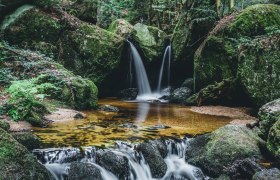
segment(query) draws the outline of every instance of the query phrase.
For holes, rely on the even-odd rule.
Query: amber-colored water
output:
[[[162,137],[183,137],[186,135],[192,135],[201,134],[213,131],[216,129],[229,123],[232,119],[225,117],[213,116],[200,114],[190,111],[189,107],[176,105],[166,104],[149,103],[125,102],[113,98],[109,99],[100,100],[99,104],[107,104],[115,106],[119,108],[121,112],[115,113],[93,111],[86,111],[87,118],[83,120],[74,120],[69,122],[59,123],[55,123],[46,128],[38,128],[33,132],[40,137],[45,147],[71,147],[94,146],[107,146],[113,144],[116,140],[135,142]],[[162,128],[162,125],[169,127],[170,128]]]

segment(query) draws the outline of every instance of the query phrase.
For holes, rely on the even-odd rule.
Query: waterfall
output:
[[[67,179],[71,163],[76,161],[89,163],[93,165],[100,170],[102,179],[107,180],[117,180],[118,178],[112,173],[99,165],[95,163],[96,152],[97,150],[93,147],[88,147],[83,150],[83,152],[79,149],[75,148],[67,149],[50,149],[34,150],[33,152],[41,162],[53,175],[56,180],[62,180]],[[189,139],[184,139],[179,141],[177,140],[166,140],[165,142],[167,149],[167,155],[164,160],[167,165],[167,170],[165,175],[160,180],[179,179],[186,179],[193,180],[208,179],[205,177],[200,169],[187,163],[185,159],[185,151],[188,146]],[[133,180],[154,180],[149,166],[147,163],[143,154],[135,150],[136,145],[131,144],[123,142],[116,142],[116,147],[112,149],[106,149],[119,156],[123,156],[128,159],[129,171],[129,175],[128,179]]]
[[[160,93],[162,89],[162,82],[164,67],[166,63],[167,55],[168,55],[168,80],[167,84],[168,82],[168,88],[170,85],[170,74],[171,58],[171,45],[170,45],[166,47],[162,62],[162,63],[159,75],[159,79],[158,83],[157,92]]]
[[[153,93],[151,91],[151,88],[148,79],[146,71],[141,58],[135,46],[129,41],[128,40],[131,50],[132,58],[133,60],[136,74],[136,78],[139,91],[139,95],[149,94]]]

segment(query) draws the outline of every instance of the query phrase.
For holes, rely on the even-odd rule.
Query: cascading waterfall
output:
[[[168,73],[168,88],[170,85],[170,74],[171,58],[171,45],[170,45],[166,47],[162,62],[161,69],[160,68],[159,78],[157,90],[158,93],[161,93],[162,87],[161,88],[162,84],[162,81],[163,77],[164,67],[166,63],[167,56],[168,54],[168,68],[167,73],[168,71],[167,75]]]
[[[129,41],[128,40],[129,45],[130,45],[132,57],[134,64],[136,75],[137,83],[139,91],[139,95],[150,94],[152,94],[151,88],[149,82],[145,68],[143,64],[143,62],[135,46]]]
[[[62,180],[67,179],[67,176],[71,162],[75,162],[76,161],[90,163],[100,170],[102,178],[105,180],[117,180],[118,178],[113,174],[109,171],[95,163],[96,152],[95,148],[89,147],[91,148],[85,148],[84,152],[81,152],[78,148],[66,149],[57,149],[35,150],[33,152],[47,169],[52,173],[56,180]],[[208,179],[205,177],[200,169],[189,164],[185,160],[185,151],[188,145],[188,139],[185,139],[181,141],[167,140],[165,141],[167,148],[167,155],[164,160],[167,165],[167,172],[161,180],[178,179],[182,179],[197,180]],[[127,157],[129,165],[129,180],[153,180],[151,171],[149,166],[146,162],[145,157],[139,152],[135,151],[135,146],[127,143],[121,142],[117,142],[117,147],[114,149],[107,149],[110,151],[119,156]]]

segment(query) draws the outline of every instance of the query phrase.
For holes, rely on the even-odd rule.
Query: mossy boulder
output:
[[[133,26],[128,22],[124,19],[118,19],[114,21],[113,21],[110,26],[109,25],[108,31],[112,32],[112,33],[120,35],[121,37],[128,38],[131,34],[133,30]]]
[[[186,152],[186,160],[191,164],[193,164],[201,168],[204,172],[210,176],[215,177],[219,177],[227,166],[228,168],[232,163],[238,159],[244,159],[250,157],[254,157],[261,158],[261,154],[260,150],[258,146],[262,141],[254,132],[244,126],[228,125],[215,131],[208,135],[204,135],[196,138],[190,141],[190,145]]]
[[[102,84],[108,75],[112,73],[112,71],[118,68],[120,64],[120,60],[122,51],[123,42],[123,38],[105,30],[93,25],[83,24],[77,30],[73,31],[65,31],[61,37],[60,42],[64,45],[60,47],[61,50],[59,62],[60,62],[67,68],[77,73],[94,81],[98,86]]]
[[[273,125],[277,122],[280,117],[280,99],[277,99],[273,101],[268,103],[261,107],[258,113],[259,118],[260,130],[260,136],[264,139],[266,140],[268,136],[270,130]]]
[[[224,79],[237,76],[238,60],[238,47],[240,43],[245,37],[254,38],[260,35],[264,35],[268,33],[267,28],[274,26],[279,27],[280,23],[280,7],[276,5],[268,4],[261,4],[251,6],[245,9],[239,13],[234,13],[230,15],[219,21],[215,28],[210,32],[207,38],[198,49],[195,54],[194,70],[195,72],[195,83],[197,88],[199,89],[215,82],[219,82]]]
[[[0,120],[0,128],[1,128],[6,131],[9,131],[10,127],[9,123],[8,123],[5,121],[1,120],[1,117]]]
[[[44,53],[50,55],[57,53],[56,44],[59,38],[61,32],[64,27],[64,25],[58,21],[60,20],[49,15],[45,12],[41,10],[34,8],[26,10],[21,13],[13,19],[9,21],[7,21],[8,16],[5,21],[9,22],[4,28],[4,39],[8,41],[11,44],[21,47],[29,48],[33,50],[39,50]],[[15,15],[11,15],[12,18]]]
[[[123,38],[117,35],[100,28],[94,25],[85,23],[74,17],[64,12],[57,10],[50,11],[34,8],[23,13],[5,28],[4,33],[4,39],[13,45],[17,45],[20,47],[28,48],[34,50],[38,50],[49,56],[53,56],[55,60],[59,62],[67,68],[84,77],[87,77],[93,81],[99,86],[104,82],[108,75],[112,73],[119,65],[122,52],[123,42]]]
[[[277,161],[280,162],[280,118],[278,118],[277,122],[272,126],[269,132],[267,143],[267,147],[269,151],[273,154],[274,157],[276,157]]]
[[[14,138],[16,140],[21,144],[26,147],[29,151],[33,151],[31,150],[36,149],[40,148],[41,142],[40,144],[40,139],[35,135],[29,132],[15,132],[17,133],[12,133],[12,135]]]
[[[163,50],[164,52],[164,48],[167,36],[164,32],[159,29],[155,27],[149,26],[139,23],[137,23],[133,28],[132,36],[133,40],[137,43],[143,52],[146,59],[150,61],[157,59],[159,59],[162,55]]]
[[[24,146],[19,143],[10,135],[0,128],[0,174],[2,179],[45,179],[53,179],[52,176],[44,166],[40,164],[34,156],[28,152],[28,151]]]
[[[257,38],[252,41],[242,44],[239,49],[238,70],[238,77],[246,94],[254,103],[258,108],[265,104],[277,98],[280,98],[280,80],[279,82],[280,76],[280,34],[275,34],[268,36]],[[279,28],[280,26],[280,20],[279,22]]]
[[[185,61],[189,60],[190,61],[193,57],[195,51],[199,46],[199,45],[206,37],[206,36],[210,30],[214,25],[217,19],[216,12],[208,7],[203,6],[203,7],[192,8],[191,10],[185,13],[182,13],[179,21],[174,30],[172,39],[172,43],[174,52],[174,56],[175,60],[180,61]]]

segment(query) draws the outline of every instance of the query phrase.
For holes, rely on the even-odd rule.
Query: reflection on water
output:
[[[93,111],[83,112],[87,114],[87,118],[83,120],[75,120],[67,122],[55,123],[46,128],[35,128],[33,132],[41,138],[45,148],[52,147],[70,147],[91,146],[112,145],[117,140],[127,141],[136,143],[148,139],[152,139],[162,137],[182,137],[186,135],[193,135],[206,133],[214,130],[229,123],[231,120],[230,118],[214,116],[204,115],[192,112],[188,107],[176,105],[168,104],[126,102],[115,99],[105,99],[98,102],[101,104],[107,104],[116,106],[121,110],[117,113],[113,113]]]
[[[137,104],[138,109],[137,112],[136,118],[136,122],[144,122],[146,120],[148,113],[150,109],[150,104],[146,102],[141,102]]]

